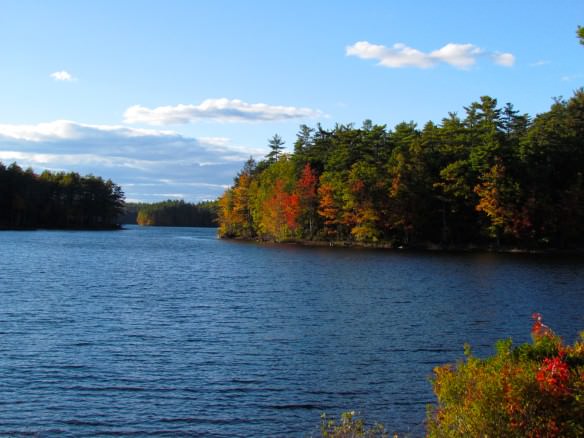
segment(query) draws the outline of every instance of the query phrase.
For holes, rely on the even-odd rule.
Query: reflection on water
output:
[[[552,328],[570,343],[584,326],[584,261],[524,255],[412,253],[331,248],[304,248],[292,245],[264,245],[216,240],[212,229],[132,227],[120,232],[67,232],[49,231],[0,233],[0,404],[0,434],[37,433],[78,436],[85,434],[202,434],[209,436],[303,436],[316,429],[321,411],[334,414],[346,409],[362,411],[366,417],[382,421],[392,429],[422,434],[425,404],[433,400],[428,378],[435,365],[461,358],[463,343],[470,342],[478,355],[488,355],[496,339],[510,336],[519,343],[529,340],[530,314],[539,310]]]

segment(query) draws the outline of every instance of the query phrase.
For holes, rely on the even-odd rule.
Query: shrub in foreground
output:
[[[381,423],[376,423],[371,426],[367,426],[364,419],[360,418],[354,411],[341,413],[340,419],[331,418],[325,414],[321,414],[321,436],[324,438],[388,438],[389,434]]]
[[[453,366],[447,365],[434,369],[433,388],[439,403],[428,410],[427,435],[431,437],[464,437],[473,436],[514,437],[573,437],[584,436],[584,331],[574,345],[565,345],[559,337],[541,321],[541,315],[533,314],[535,321],[532,331],[533,343],[513,348],[511,340],[501,341],[497,344],[496,353],[492,358],[480,359],[473,356],[469,347],[465,348],[466,359]]]

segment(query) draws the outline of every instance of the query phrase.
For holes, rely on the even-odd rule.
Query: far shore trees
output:
[[[139,204],[137,207],[137,214],[136,223],[140,225],[150,226],[205,227],[217,227],[217,203],[209,201],[195,204],[186,202],[182,200],[166,200],[166,201],[149,204]]]
[[[112,182],[92,175],[81,176],[77,173],[53,172],[45,171],[38,175],[31,168],[24,170],[15,163],[7,166],[0,163],[0,229],[43,228],[72,228],[97,229],[117,227],[119,216],[124,208],[124,194],[119,186]]]

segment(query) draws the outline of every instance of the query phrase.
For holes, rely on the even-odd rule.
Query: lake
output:
[[[360,411],[367,419],[382,421],[390,429],[423,436],[426,404],[434,400],[429,379],[434,366],[462,358],[464,342],[469,342],[477,355],[490,355],[495,340],[511,336],[517,344],[528,341],[533,311],[542,312],[545,322],[570,343],[584,327],[584,259],[522,254],[479,254],[421,253],[332,248],[308,248],[291,245],[262,245],[216,239],[214,229],[186,228],[141,228],[129,225],[126,230],[102,232],[62,231],[0,232],[0,435],[83,436],[96,435],[217,436],[306,436],[317,431],[320,413],[337,414],[346,410]]]

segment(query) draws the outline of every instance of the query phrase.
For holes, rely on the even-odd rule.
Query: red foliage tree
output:
[[[311,167],[309,163],[306,163],[296,186],[296,192],[298,196],[299,208],[299,215],[303,223],[308,229],[308,236],[313,237],[315,230],[315,226],[318,204],[317,186],[318,182],[318,178],[316,173]]]

